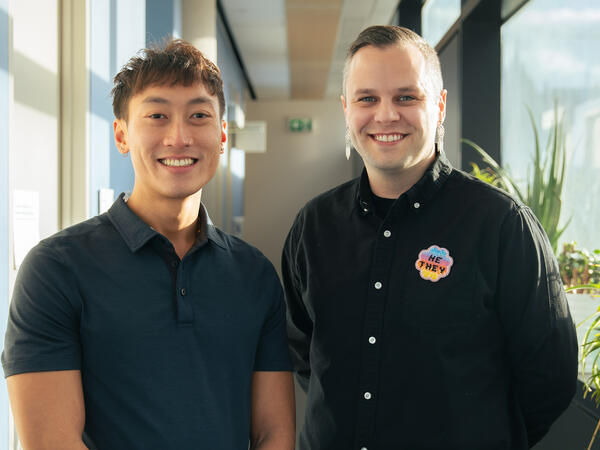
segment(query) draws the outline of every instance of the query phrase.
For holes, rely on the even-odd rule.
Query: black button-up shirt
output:
[[[525,449],[537,442],[570,402],[576,388],[577,342],[556,262],[546,236],[532,212],[505,193],[456,170],[442,157],[438,157],[419,182],[395,201],[383,219],[376,214],[367,174],[325,193],[310,201],[299,213],[285,243],[282,268],[288,311],[288,335],[298,380],[308,395],[304,426],[300,438],[300,450]]]

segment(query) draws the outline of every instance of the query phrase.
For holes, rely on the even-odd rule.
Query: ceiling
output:
[[[370,25],[391,23],[399,0],[221,0],[225,14],[258,100],[310,99],[337,98],[341,92],[342,74],[345,55],[348,47],[362,29]]]

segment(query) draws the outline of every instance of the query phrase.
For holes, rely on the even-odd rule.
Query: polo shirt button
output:
[[[370,400],[372,398],[372,394],[370,392],[366,392],[364,393],[364,397],[366,400]]]
[[[173,260],[171,263],[171,265],[174,269],[175,268],[178,266],[178,262],[177,260]]]
[[[385,230],[383,234],[385,236],[383,237],[389,238],[391,235],[391,231],[389,230]]]
[[[420,207],[420,203],[419,202],[415,202],[413,205],[415,209],[418,209]]]
[[[382,283],[378,281],[379,282],[375,282],[374,286],[376,290],[377,289],[378,290],[382,288]]]
[[[184,288],[183,287],[180,291],[181,295],[184,296],[186,295],[186,289]]]
[[[359,450],[368,450],[367,447],[361,447],[361,449]]]
[[[371,344],[375,344],[376,342],[376,338],[374,336],[370,336],[372,337],[369,337],[368,342]]]

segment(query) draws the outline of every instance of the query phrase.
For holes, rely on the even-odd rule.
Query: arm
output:
[[[16,427],[21,444],[24,450],[42,450],[49,449],[74,450],[82,450],[87,449],[82,440],[82,436],[85,420],[85,413],[80,370],[68,370],[66,371],[36,372],[14,375],[7,378],[7,386]]]
[[[282,258],[282,275],[287,311],[287,325],[288,343],[291,357],[298,383],[306,393],[311,373],[309,357],[313,323],[303,301],[297,257],[298,251],[298,242],[300,238],[302,226],[302,210],[298,215],[289,233],[284,246]]]
[[[28,254],[19,270],[10,306],[2,361],[16,427],[24,449],[85,449],[82,439],[85,417],[80,369],[81,365],[81,348],[79,336],[80,294],[73,274],[51,248],[41,243]]]
[[[293,450],[295,442],[295,416],[293,380],[290,372],[277,372],[257,371],[253,373],[252,388],[251,419],[251,450]]]
[[[574,327],[569,311],[556,260],[545,233],[531,211],[527,207],[511,213],[504,222],[501,236],[497,299],[500,319],[504,327],[507,345],[507,355],[511,366],[512,384],[526,425],[530,447],[543,438],[552,424],[569,405],[576,389],[577,371],[577,341]]]

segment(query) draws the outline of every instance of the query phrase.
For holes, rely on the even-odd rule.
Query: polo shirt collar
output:
[[[159,234],[137,216],[127,205],[125,199],[125,193],[121,193],[107,212],[108,217],[120,234],[131,251],[135,252],[147,243],[151,239]]]
[[[452,170],[452,166],[443,152],[438,151],[435,159],[425,172],[419,181],[412,186],[405,194],[412,211],[417,212],[427,205],[437,192],[444,185]],[[373,196],[370,186],[366,168],[363,168],[356,193],[356,198],[361,214],[365,215],[373,212],[374,207]]]
[[[227,249],[227,245],[224,240],[222,235],[212,223],[209,218],[206,228],[206,235],[209,241],[210,241],[222,248]],[[201,211],[205,211],[204,205],[201,205]]]
[[[135,252],[145,245],[148,241],[160,234],[137,216],[128,206],[125,200],[125,193],[121,193],[108,211],[107,214],[111,222],[118,231],[131,251]],[[221,235],[211,221],[207,213],[205,206],[201,203],[199,214],[199,231],[197,240],[194,246],[201,246],[208,239],[223,248],[227,247]]]

